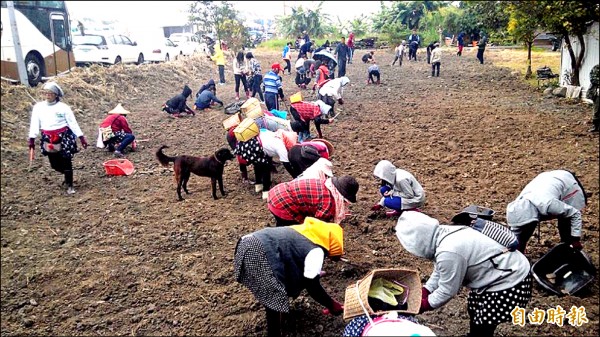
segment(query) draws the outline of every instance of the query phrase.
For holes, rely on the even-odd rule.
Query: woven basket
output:
[[[223,122],[223,126],[225,130],[229,130],[232,127],[234,127],[240,124],[242,120],[241,114],[242,113],[238,112],[229,117],[225,120]]]
[[[245,142],[259,135],[259,126],[255,123],[254,119],[247,117],[233,130],[235,136],[238,141]]]
[[[361,301],[369,315],[381,315],[393,311],[400,313],[411,314],[418,314],[421,302],[421,281],[417,270],[397,268],[379,269],[373,270],[362,279],[357,282],[350,285],[346,288],[344,306],[343,320],[348,320],[357,316],[364,315],[365,311],[361,305]],[[408,307],[406,310],[374,311],[370,306],[368,302],[368,294],[373,278],[383,278],[392,281],[396,281],[409,287]]]

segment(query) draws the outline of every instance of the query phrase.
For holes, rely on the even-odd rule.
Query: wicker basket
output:
[[[255,123],[254,119],[247,117],[234,129],[234,134],[237,140],[241,142],[245,142],[259,135],[259,126]]]
[[[383,278],[392,281],[396,281],[409,287],[408,308],[405,310],[393,310],[399,313],[412,314],[418,314],[421,303],[421,281],[417,270],[397,268],[391,269],[379,269],[373,270],[362,279],[357,282],[350,285],[346,288],[344,306],[343,320],[348,320],[354,317],[366,314],[365,310],[371,315],[382,315],[391,311],[379,311],[375,312],[370,306],[368,300],[368,294],[373,278]]]
[[[242,113],[238,112],[229,117],[225,120],[223,122],[223,126],[225,130],[228,130],[232,127],[239,125],[242,120],[241,114]]]
[[[290,96],[290,102],[293,103],[301,102],[303,98],[302,97],[302,93],[300,92],[298,92]]]

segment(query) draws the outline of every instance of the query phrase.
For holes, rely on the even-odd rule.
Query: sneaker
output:
[[[124,156],[123,153],[117,150],[115,151],[114,152],[115,157],[122,158]]]
[[[75,188],[74,190],[73,186],[69,186],[71,187],[68,187],[67,194],[71,195],[76,193]]]

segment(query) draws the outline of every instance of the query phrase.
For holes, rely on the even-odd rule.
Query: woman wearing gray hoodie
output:
[[[558,219],[558,228],[561,241],[571,245],[577,249],[583,249],[580,241],[582,229],[582,217],[581,210],[586,206],[587,200],[584,188],[574,173],[564,170],[554,170],[541,173],[528,183],[516,199],[507,206],[506,215],[508,224],[517,237],[520,251],[525,252],[526,244],[541,221],[554,219]]]
[[[524,308],[531,298],[532,281],[529,260],[518,250],[510,251],[504,246],[486,235],[470,227],[457,225],[439,225],[439,221],[417,211],[404,211],[398,220],[396,228],[396,235],[404,249],[412,254],[434,262],[434,270],[423,288],[420,313],[436,309],[444,305],[457,295],[463,285],[470,289],[467,306],[470,319],[470,330],[467,336],[493,336],[496,327],[501,323],[512,321],[511,311],[517,307]]]
[[[423,206],[425,202],[425,192],[421,185],[411,173],[402,169],[396,168],[389,160],[381,160],[376,166],[373,173],[375,177],[381,179],[381,184],[380,193],[383,195],[379,202],[372,207],[372,211],[381,210],[384,206],[393,210],[387,215],[391,216],[398,215],[403,210],[417,209]]]

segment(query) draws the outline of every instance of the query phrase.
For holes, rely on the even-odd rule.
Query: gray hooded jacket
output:
[[[425,193],[421,185],[412,174],[405,170],[396,168],[389,160],[381,160],[376,166],[373,173],[376,177],[385,181],[393,186],[392,192],[392,196],[396,196],[402,198],[402,209],[409,209],[421,207],[425,204]],[[383,206],[384,204],[384,197],[382,197],[379,204]]]
[[[581,211],[585,206],[585,197],[584,192],[572,173],[564,170],[555,170],[541,173],[527,184],[516,200],[508,204],[506,212],[507,222],[510,227],[519,227],[527,224],[533,222],[558,218],[569,218],[571,225],[571,236],[576,237],[581,237],[582,220]]]
[[[528,275],[530,268],[529,260],[519,251],[508,252],[505,247],[480,232],[469,227],[440,225],[438,221],[420,212],[412,211],[404,211],[398,220],[396,227],[396,234],[404,249],[413,254],[434,261],[434,270],[425,286],[431,293],[428,298],[429,303],[433,309],[442,306],[452,299],[459,291],[462,286],[483,292],[495,292],[511,288],[521,282]]]

